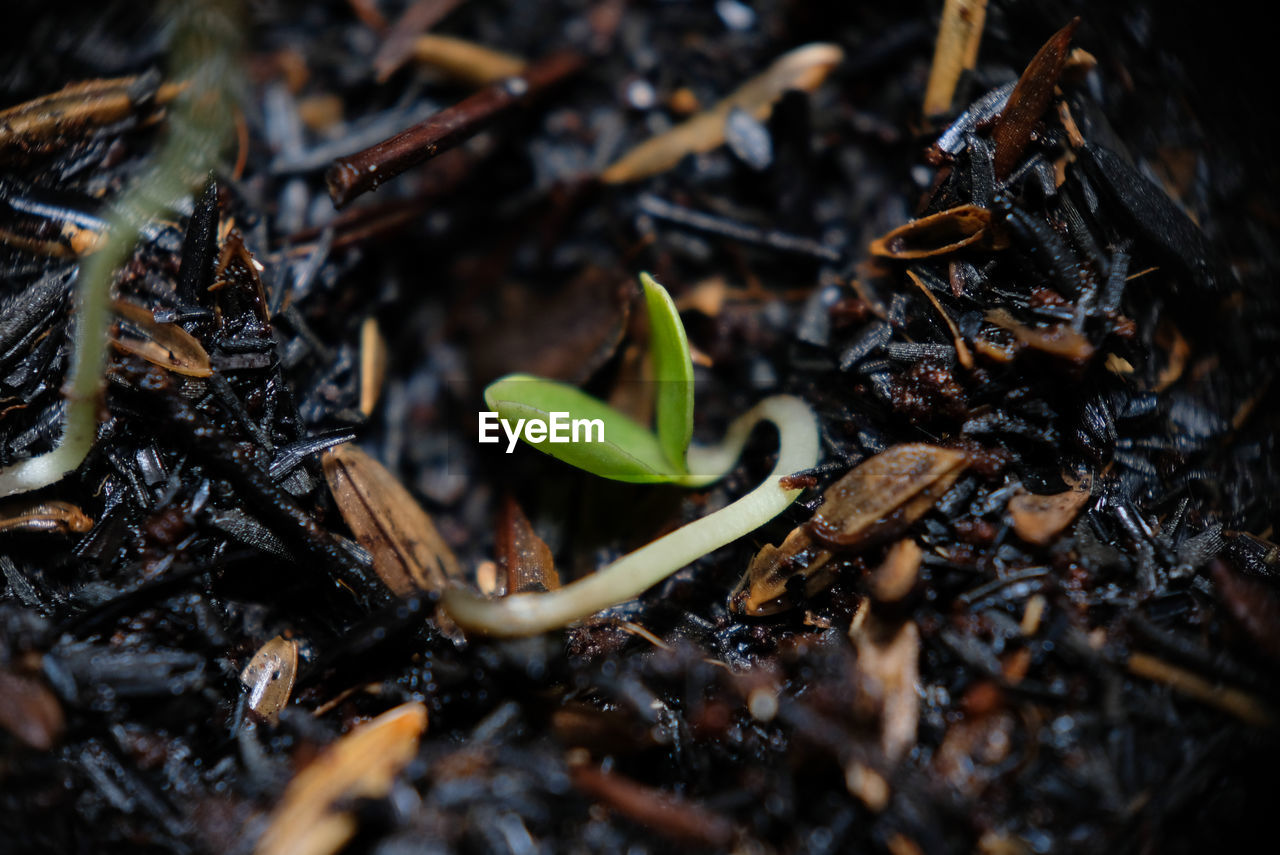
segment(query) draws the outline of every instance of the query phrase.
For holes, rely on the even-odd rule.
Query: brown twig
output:
[[[330,195],[336,207],[341,207],[365,192],[375,189],[383,182],[436,155],[452,148],[477,133],[506,111],[531,99],[542,91],[578,71],[583,65],[582,56],[569,52],[561,52],[549,56],[532,65],[525,74],[493,83],[460,102],[382,142],[347,157],[337,159],[326,174]]]

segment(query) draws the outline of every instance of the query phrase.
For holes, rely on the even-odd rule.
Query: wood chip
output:
[[[956,86],[962,72],[975,68],[985,22],[986,0],[945,0],[933,57],[929,79],[925,94],[923,112],[926,118],[950,111]]]
[[[883,562],[873,573],[870,579],[870,588],[873,599],[880,602],[896,602],[906,597],[915,586],[923,552],[913,539],[902,539],[893,544],[888,551]]]
[[[1069,54],[1070,39],[1081,20],[1077,17],[1056,33],[1043,45],[1025,69],[993,127],[992,138],[995,145],[994,162],[996,178],[1002,180],[1008,176],[1021,159],[1037,123],[1052,99],[1055,88]]]
[[[277,635],[258,649],[240,674],[241,683],[249,690],[248,705],[253,712],[271,724],[277,723],[280,711],[287,705],[296,679],[298,662],[298,647],[296,642]]]
[[[138,356],[155,365],[181,375],[202,378],[212,376],[212,365],[208,353],[196,338],[174,323],[157,323],[151,310],[123,300],[114,300],[113,312],[128,323],[128,327],[119,329],[113,337],[112,344],[122,351]]]
[[[1018,536],[1026,542],[1041,546],[1049,545],[1072,523],[1078,514],[1089,503],[1092,479],[1087,477],[1081,483],[1069,490],[1051,495],[1037,495],[1021,490],[1011,498],[1008,504],[1008,512],[1013,527]]]
[[[64,715],[58,700],[42,682],[34,677],[0,668],[0,730],[7,731],[32,748],[41,751],[48,751],[56,744],[63,731],[65,723]]]
[[[327,450],[323,456],[323,470],[331,492],[344,519],[359,543],[372,554],[374,571],[390,590],[400,596],[408,596],[418,591],[442,590],[449,579],[461,577],[462,572],[457,560],[427,514],[412,496],[386,468],[356,446],[346,443]]]
[[[553,590],[560,587],[560,578],[554,566],[554,559],[548,546],[536,533],[514,497],[508,495],[503,502],[496,530],[496,547],[506,593],[513,594]]]
[[[688,154],[710,151],[724,142],[726,121],[733,108],[740,108],[761,121],[767,119],[775,102],[790,88],[813,92],[843,58],[843,50],[835,44],[813,43],[795,49],[780,57],[763,72],[745,83],[709,110],[695,115],[675,127],[636,146],[606,169],[600,178],[606,183],[619,183],[643,179],[670,169]]]
[[[338,851],[354,834],[357,828],[356,816],[348,809],[351,801],[361,798],[381,798],[387,795],[396,776],[417,753],[419,738],[427,726],[427,710],[421,703],[411,702],[397,707],[354,729],[331,745],[315,760],[299,772],[289,784],[255,850],[256,855],[329,855]]]
[[[505,78],[523,74],[528,63],[522,58],[455,37],[432,34],[418,36],[413,45],[413,58],[419,63],[433,67],[458,80],[476,86],[482,86]]]
[[[921,259],[950,253],[988,240],[991,217],[988,209],[972,205],[962,205],[909,222],[872,241],[869,247],[871,254],[902,260]]]
[[[0,532],[55,533],[59,534],[86,533],[92,528],[93,522],[78,506],[61,500],[28,500],[0,504]]]
[[[818,542],[835,547],[854,548],[895,537],[927,512],[951,485],[967,465],[967,456],[961,451],[919,443],[897,445],[861,463],[825,491],[822,504],[809,523],[809,529]]]

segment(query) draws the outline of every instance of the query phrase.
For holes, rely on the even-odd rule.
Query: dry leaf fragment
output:
[[[529,289],[514,287],[507,289],[500,319],[487,325],[471,352],[476,376],[490,379],[515,371],[576,384],[582,384],[614,354],[626,331],[637,288],[634,277],[624,271],[604,269],[593,265],[585,268],[552,297],[540,296]]]
[[[862,678],[859,682],[859,704],[879,713],[882,751],[886,760],[893,765],[915,744],[919,714],[919,701],[917,692],[920,640],[916,624],[909,620],[896,627],[889,626],[872,617],[851,626],[850,636],[857,650],[857,668]]]
[[[1068,57],[1070,40],[1081,20],[1078,16],[1056,33],[1043,45],[1024,70],[992,130],[992,138],[995,144],[994,163],[996,178],[1002,180],[1008,176],[1019,161],[1031,138],[1032,131],[1052,99],[1054,90]]]
[[[986,0],[945,0],[928,83],[925,94],[923,113],[927,117],[947,112],[950,108],[956,86],[962,71],[974,69],[985,22]]]
[[[416,37],[433,27],[460,5],[461,0],[414,0],[387,31],[385,37],[372,62],[378,83],[385,83],[414,53]]]
[[[113,343],[118,349],[138,356],[151,363],[181,375],[202,378],[212,376],[210,357],[199,341],[175,323],[157,323],[151,310],[123,300],[114,300],[113,311],[128,323],[128,327],[142,336],[132,337],[127,329],[121,328],[113,338]]]
[[[953,338],[953,343],[959,363],[966,369],[972,369],[974,365],[973,358],[965,342],[957,324],[945,310],[937,298],[914,271],[907,270],[908,277],[923,293],[946,324]]]
[[[870,581],[870,589],[873,598],[880,602],[896,602],[905,597],[915,586],[922,557],[922,550],[911,538],[898,541],[891,546],[881,564],[872,574]]]
[[[760,549],[730,597],[730,608],[737,614],[758,617],[779,613],[796,606],[789,592],[792,579],[797,577],[803,580],[805,596],[811,596],[827,586],[833,579],[834,567],[830,566],[831,552],[815,543],[806,524],[792,530],[779,547],[767,544]]]
[[[354,729],[331,745],[315,760],[299,772],[288,785],[267,829],[257,843],[256,855],[330,855],[340,849],[356,832],[356,820],[353,814],[339,806],[356,798],[382,798],[388,793],[395,777],[417,753],[418,741],[427,724],[427,711],[421,703],[411,702],[397,707]]]
[[[819,542],[835,547],[854,548],[891,538],[904,530],[930,509],[952,484],[967,465],[967,456],[961,451],[918,443],[897,445],[861,463],[825,491],[823,502],[807,526]]]
[[[795,49],[778,58],[764,72],[748,81],[709,110],[695,115],[679,125],[636,146],[606,169],[600,178],[606,183],[619,183],[638,180],[660,173],[674,166],[687,154],[710,151],[724,142],[726,121],[733,108],[740,108],[762,121],[768,117],[774,104],[785,91],[792,89],[814,91],[843,57],[843,50],[835,44],[813,43]]]
[[[909,222],[872,241],[869,248],[872,254],[901,260],[920,259],[950,253],[978,243],[987,238],[991,216],[988,209],[972,205],[962,205]]]
[[[439,69],[450,76],[469,84],[481,86],[509,77],[521,75],[528,65],[522,58],[455,37],[432,34],[426,34],[417,37],[413,45],[413,56],[417,62]]]
[[[7,503],[0,507],[0,532],[10,531],[19,532],[47,532],[64,534],[89,532],[94,522],[75,505],[61,500],[41,501],[26,501]]]
[[[362,323],[360,346],[360,392],[359,409],[366,416],[372,415],[380,394],[385,376],[388,354],[386,343],[375,318],[369,317]]]
[[[70,84],[57,91],[0,111],[0,154],[12,148],[27,151],[71,143],[81,128],[111,124],[126,118],[141,100],[146,100],[149,113],[170,102],[185,89],[186,84],[166,83],[155,88],[153,98],[146,98],[151,92],[137,76],[84,81]]]
[[[1087,362],[1096,350],[1082,333],[1065,324],[1059,324],[1043,327],[1030,327],[1020,323],[1005,309],[994,309],[986,313],[985,320],[1012,333],[1017,341],[1025,346],[1079,363]]]
[[[1018,536],[1028,543],[1043,546],[1053,542],[1061,532],[1067,528],[1090,499],[1091,479],[1087,477],[1071,489],[1054,495],[1035,495],[1023,490],[1011,498],[1008,505],[1009,515],[1014,529]]]
[[[408,596],[418,591],[442,590],[449,579],[461,577],[461,568],[429,516],[412,496],[387,469],[356,446],[346,443],[327,450],[323,457],[323,470],[332,494],[344,519],[359,543],[372,554],[374,571],[390,590],[399,596]]]
[[[277,635],[258,649],[240,674],[240,680],[249,691],[248,706],[255,713],[274,725],[278,720],[280,712],[288,703],[297,674],[298,656],[297,643]]]
[[[496,545],[500,567],[505,571],[505,592],[511,594],[552,590],[560,587],[559,575],[555,569],[553,556],[547,544],[538,536],[517,502],[508,495],[503,503],[496,531]]]

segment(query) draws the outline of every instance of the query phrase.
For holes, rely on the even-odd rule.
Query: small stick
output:
[[[454,147],[477,133],[506,111],[527,101],[549,87],[578,71],[583,66],[583,57],[570,51],[551,55],[530,66],[524,74],[497,81],[456,104],[372,147],[335,161],[326,174],[330,195],[336,207],[342,207],[361,194],[377,188],[381,183],[438,154]]]
[[[693,229],[749,244],[764,246],[778,251],[807,255],[830,262],[838,262],[841,257],[839,252],[815,240],[773,229],[765,229],[719,216],[683,207],[647,192],[638,199],[638,208],[650,216]]]

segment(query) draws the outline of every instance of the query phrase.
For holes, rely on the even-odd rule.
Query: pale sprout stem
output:
[[[733,422],[723,442],[718,446],[689,448],[690,475],[685,484],[691,486],[707,484],[726,474],[735,464],[752,429],[762,420],[775,423],[779,434],[779,455],[773,470],[761,484],[735,502],[635,550],[592,575],[550,592],[517,594],[490,601],[464,588],[451,588],[443,595],[442,604],[456,623],[466,630],[497,636],[529,636],[556,629],[633,598],[695,560],[755,530],[785,510],[800,493],[800,489],[784,489],[778,481],[785,476],[815,467],[819,456],[819,438],[816,418],[808,405],[794,396],[778,395],[764,400]]]
[[[70,376],[64,388],[66,400],[60,437],[54,449],[0,469],[0,498],[49,486],[81,466],[94,441],[107,357],[111,286],[116,272],[129,258],[138,237],[149,221],[201,182],[216,162],[231,125],[233,89],[239,79],[235,62],[240,42],[237,0],[204,3],[197,0],[183,0],[172,7],[174,69],[191,85],[173,104],[166,135],[153,165],[131,184],[108,218],[107,239],[103,247],[83,262],[76,291],[76,334]]]

